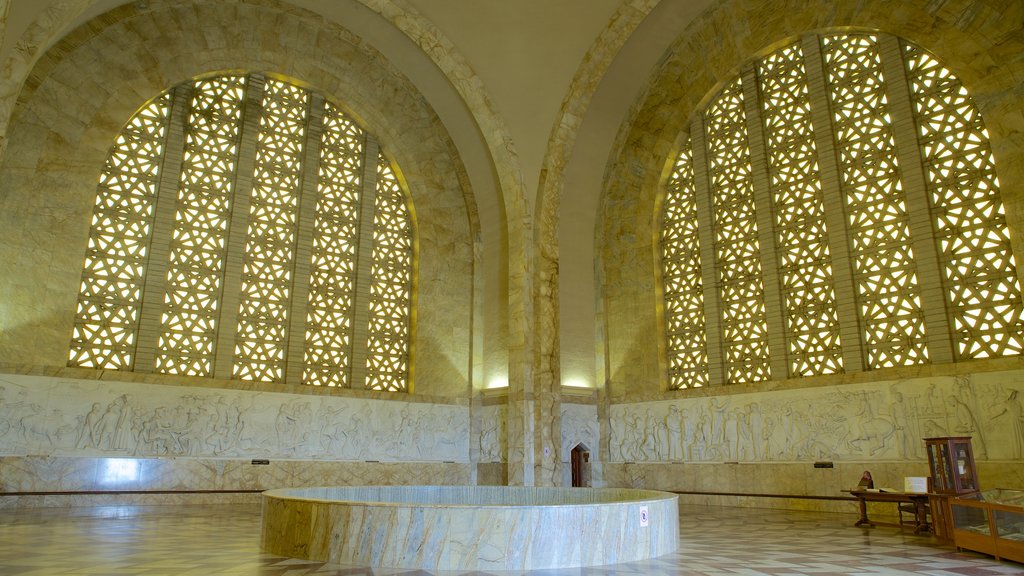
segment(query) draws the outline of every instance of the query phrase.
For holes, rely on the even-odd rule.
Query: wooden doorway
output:
[[[591,487],[590,451],[588,447],[582,443],[575,446],[571,451],[571,461],[572,483],[572,487]]]

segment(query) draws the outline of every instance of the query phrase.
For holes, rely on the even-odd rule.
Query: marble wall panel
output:
[[[255,464],[250,460],[187,458],[152,459],[142,458],[119,458],[8,456],[0,458],[0,492],[171,491],[239,491],[291,487],[365,485],[446,485],[467,483],[469,466],[465,464],[443,463],[325,462],[321,461],[271,460],[266,464]]]
[[[477,465],[477,472],[476,485],[483,486],[498,486],[507,485],[508,472],[506,463],[481,463]]]
[[[381,400],[99,381],[25,375],[0,375],[0,455],[83,456],[138,458],[256,458],[335,461],[344,460],[392,462],[412,461],[469,462],[469,407],[457,405],[395,402]]]
[[[561,408],[561,461],[569,464],[571,450],[577,445],[583,443],[590,451],[592,460],[598,459],[599,431],[597,405],[586,405],[562,403]]]
[[[265,465],[253,464],[251,460],[193,458],[123,458],[8,456],[0,458],[0,507],[65,506],[143,503],[148,504],[258,502],[258,497],[242,492],[287,487],[371,485],[464,485],[469,483],[470,465],[462,463],[333,462],[290,460],[271,460]],[[85,492],[109,492],[113,494],[90,494]],[[236,491],[215,494],[210,491]],[[137,491],[146,494],[124,494]]]
[[[824,387],[612,405],[610,409],[610,462],[718,462],[869,461],[922,462],[926,457],[922,438],[944,436],[971,436],[977,461],[1022,461],[1024,451],[1024,371],[1015,370]]]
[[[233,504],[258,504],[262,497],[260,493],[181,493],[135,494],[114,493],[110,494],[94,494],[68,493],[64,494],[33,495],[0,497],[0,510],[20,508],[47,508],[92,507],[101,506],[113,509],[124,506],[154,506],[214,505]]]
[[[928,476],[927,462],[867,462],[835,462],[833,468],[815,468],[812,462],[708,463],[603,463],[604,479],[609,485],[680,492],[680,503],[836,512],[854,514],[858,505],[843,492],[855,486],[866,469],[872,473],[876,486],[901,489],[906,476]],[[1024,489],[1024,469],[1018,461],[978,462],[978,475],[981,488],[1011,488]],[[872,517],[896,515],[896,508],[889,503],[872,504],[869,512]]]
[[[480,431],[477,439],[479,447],[479,463],[494,463],[506,461],[507,439],[507,430],[506,421],[507,409],[505,405],[490,405],[477,408],[480,415]]]

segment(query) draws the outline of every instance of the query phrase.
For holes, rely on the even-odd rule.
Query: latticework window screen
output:
[[[390,391],[408,391],[414,251],[414,231],[408,197],[375,141],[330,102],[290,83],[255,75],[208,78],[168,91],[141,109],[122,130],[101,173],[69,359],[72,366],[229,378],[266,382],[287,382],[289,373],[305,384],[348,387],[354,385]],[[361,210],[374,214],[372,234],[359,234]],[[354,364],[369,366],[366,381],[352,381]],[[357,279],[359,254],[367,255],[366,276]],[[359,331],[355,324],[360,308],[369,322]],[[364,179],[364,166],[377,168],[378,177]],[[365,347],[352,346],[357,333],[367,340]]]
[[[101,173],[94,210],[70,352],[72,362],[78,366],[129,370],[133,362],[136,343],[136,327],[140,317],[142,297],[142,281],[149,252],[149,242],[155,210],[157,189],[170,109],[170,96],[165,94],[149,103],[134,116],[120,133]]]
[[[769,361],[768,337],[756,212],[742,86],[739,79],[726,87],[704,112],[708,165],[713,211],[715,251],[722,304],[722,325],[727,377],[728,382],[748,382],[766,380],[771,377]]]
[[[794,45],[778,51],[758,63],[758,70],[766,151],[769,167],[779,266],[784,300],[790,374],[801,376],[836,373],[844,369],[825,216],[824,199],[810,108],[809,91],[800,46]]]
[[[1006,272],[1015,268],[988,135],[979,113],[962,83],[933,57],[919,48],[904,44],[910,88],[912,92],[936,229],[944,262],[945,279],[951,298],[954,338],[959,356],[967,358],[979,358],[1018,354],[1023,351],[1021,294],[1017,277]]]
[[[370,298],[369,337],[367,360],[367,388],[396,391],[402,389],[408,368],[406,362],[409,344],[409,316],[412,285],[412,262],[400,255],[412,250],[412,232],[410,216],[398,179],[384,156],[380,154],[377,166],[377,199],[373,216],[373,236],[372,281]]]
[[[696,118],[675,160],[662,205],[660,240],[669,387],[675,389],[921,364],[942,356],[956,360],[1020,354],[1024,348],[1024,311],[988,137],[978,110],[957,77],[924,50],[886,35],[845,34],[806,37],[756,62],[715,96]],[[697,229],[710,226],[715,244],[714,262],[701,262]],[[837,247],[842,247],[851,272],[840,277],[832,269]],[[767,178],[752,177],[752,150],[765,157]],[[919,262],[915,247],[937,245],[937,262]],[[707,326],[719,326],[722,351],[707,348]],[[715,291],[704,291],[708,266],[721,284]],[[767,262],[778,271],[778,282],[764,282]],[[930,226],[914,225],[910,214],[929,214]],[[764,234],[774,239],[773,253],[762,254]],[[722,382],[710,381],[714,364],[724,368]],[[705,310],[719,310],[717,322],[705,322]],[[771,351],[787,354],[784,363],[772,364]],[[949,334],[950,343],[929,338],[929,333]],[[948,346],[950,354],[936,354],[929,346]],[[771,365],[787,367],[788,374],[771,374]],[[924,293],[945,294],[942,302],[924,298]],[[774,317],[767,303],[778,302],[781,309]],[[905,170],[925,174],[924,178],[908,178]],[[780,334],[786,345],[768,346]],[[896,129],[901,124],[915,126],[915,131]],[[770,220],[773,230],[756,229]],[[741,90],[745,82],[758,90]],[[756,93],[757,102],[743,102]],[[709,293],[717,300],[708,307]]]
[[[834,36],[824,38],[823,48],[841,170],[854,262],[855,275],[866,344],[868,367],[875,368],[917,364],[927,359],[917,268],[911,243],[906,200],[896,148],[891,111],[877,43],[871,36]]]
[[[295,250],[302,165],[309,94],[304,90],[284,82],[269,80],[265,84],[257,136],[255,164],[241,281],[240,301],[232,377],[252,381],[284,381]]]
[[[707,352],[706,321],[704,307],[704,288],[701,274],[693,274],[694,270],[701,271],[701,263],[698,214],[692,157],[690,153],[690,142],[686,141],[677,159],[669,181],[669,191],[664,201],[660,242],[664,256],[663,282],[669,371],[670,379],[675,382],[685,382],[688,387],[706,386],[710,383]]]
[[[212,376],[216,338],[219,325],[229,222],[231,217],[245,84],[245,77],[229,76],[196,82],[185,134],[185,149],[177,195],[177,206],[169,250],[170,254],[155,367],[156,372],[200,376]],[[175,193],[169,190],[160,194]]]
[[[364,140],[362,131],[333,105],[326,103],[323,134],[320,150],[319,192],[316,210],[306,329],[304,381],[333,386],[349,387],[352,346],[356,259],[358,243],[360,206],[363,181]]]

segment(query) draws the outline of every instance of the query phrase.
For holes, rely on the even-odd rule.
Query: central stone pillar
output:
[[[519,272],[509,269],[509,327],[510,336],[506,433],[507,449],[507,483],[512,486],[557,486],[561,484],[561,464],[560,385],[558,377],[557,308],[557,248],[553,243],[541,241],[540,251],[527,251],[527,261],[533,261],[532,252],[540,255],[535,266],[528,265]],[[530,233],[519,238],[531,238]],[[510,253],[517,252],[510,245]]]

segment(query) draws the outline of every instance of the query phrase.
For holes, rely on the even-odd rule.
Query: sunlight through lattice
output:
[[[916,265],[911,246],[906,204],[896,152],[894,135],[876,39],[866,35],[825,36],[823,47],[844,189],[858,295],[870,367],[876,368],[917,364],[928,360]]]
[[[960,80],[923,50],[905,44],[904,49],[935,221],[953,314],[953,331],[958,355],[966,359],[1020,354],[1024,349],[1024,325],[1021,295],[989,139],[980,114]]]
[[[738,79],[723,90],[704,113],[714,216],[715,249],[721,286],[723,339],[726,357],[727,381],[731,383],[755,382],[770,379],[768,333],[761,273],[760,253],[742,86]]]
[[[248,223],[232,374],[234,378],[251,381],[282,382],[285,376],[289,312],[301,176],[309,98],[308,92],[290,84],[269,79],[265,84],[257,137],[255,165]]]
[[[334,106],[328,103],[325,109],[320,149],[320,165],[307,314],[303,382],[308,384],[349,387],[352,347],[352,323],[355,273],[364,149],[364,133]]]
[[[696,192],[692,162],[691,144],[688,138],[683,145],[668,183],[668,188],[663,207],[661,234],[662,263],[670,389],[677,389],[707,386],[710,380],[709,375],[700,252]]]
[[[148,256],[160,169],[170,109],[170,95],[164,94],[135,114],[118,136],[101,174],[95,204],[70,350],[69,365],[122,370],[132,368],[138,327],[146,260]]]
[[[731,83],[701,112],[708,143],[707,166],[685,146],[675,159],[662,206],[660,234],[669,388],[680,389],[696,378],[686,374],[706,359],[724,364],[728,383],[770,377],[766,369],[750,368],[768,357],[762,342],[763,292],[777,290],[783,306],[789,376],[804,376],[913,365],[929,362],[921,277],[931,291],[944,286],[945,302],[929,302],[936,357],[949,357],[938,335],[950,332],[955,360],[1024,354],[1024,308],[989,137],[979,111],[959,79],[927,52],[902,40],[867,34],[808,36],[754,63],[766,160],[769,188],[752,179],[745,124],[756,120],[744,117],[738,79]],[[704,296],[696,231],[698,224],[713,223],[724,358],[719,360],[715,351],[700,352],[710,338],[699,314]],[[776,253],[759,259],[753,197],[761,200],[770,197]],[[761,286],[759,264],[774,260],[779,270],[779,286]],[[916,234],[930,234],[916,245],[929,255],[926,263],[916,263],[911,234],[911,213]],[[813,42],[821,45],[821,61],[806,63],[802,51]],[[698,213],[695,200],[706,194],[713,199],[712,215]],[[847,255],[832,252],[848,242],[851,277],[846,275]],[[833,274],[833,259],[839,259],[843,285]],[[904,191],[903,169],[909,169],[910,193]],[[860,343],[852,326],[840,326],[840,319],[858,324]],[[933,227],[927,230],[918,214],[929,216]],[[707,170],[711,186],[693,170]],[[937,261],[931,256],[930,243],[937,247]],[[846,345],[860,345],[860,350],[843,350]],[[886,78],[883,70],[891,71],[897,80]],[[753,335],[754,343],[738,340]],[[914,123],[916,134],[904,129]]]
[[[174,88],[149,103],[129,121],[112,148],[100,178],[68,365],[277,383],[287,382],[343,387],[360,386],[387,391],[409,392],[414,247],[411,200],[376,142],[330,101],[290,83],[257,75],[207,78]],[[146,286],[144,272],[152,266],[162,276]],[[364,180],[364,169],[378,171],[376,179]],[[353,366],[359,367],[360,382],[352,382]]]
[[[378,160],[378,180],[374,213],[371,288],[366,387],[373,390],[403,391],[407,389],[409,356],[409,343],[413,256],[412,223],[405,196],[393,171],[385,157],[381,154]]]
[[[758,76],[775,220],[779,264],[786,315],[790,374],[796,376],[837,373],[843,370],[841,344],[825,218],[824,196],[819,172],[806,75],[799,44],[777,51],[758,63]]]
[[[163,318],[156,359],[157,372],[200,376],[211,376],[220,309],[228,226],[230,220],[242,109],[246,78],[241,76],[225,76],[196,82],[188,123],[177,210],[172,236]]]

